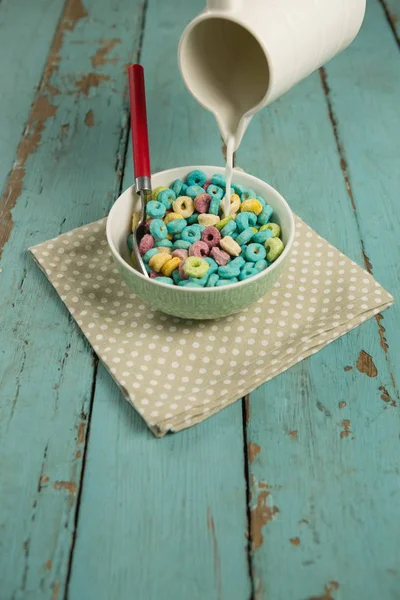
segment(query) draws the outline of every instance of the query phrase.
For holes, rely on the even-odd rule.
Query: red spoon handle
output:
[[[128,71],[130,94],[130,104],[131,126],[133,150],[134,172],[136,179],[142,177],[151,177],[150,160],[147,121],[146,104],[144,74],[144,69],[140,64],[129,65]]]

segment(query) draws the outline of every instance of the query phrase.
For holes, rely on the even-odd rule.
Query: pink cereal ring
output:
[[[154,237],[149,234],[145,234],[141,240],[140,239],[139,248],[140,254],[143,255],[154,246]]]
[[[211,200],[212,199],[210,195],[206,193],[202,193],[198,195],[197,195],[194,200],[194,205],[197,212],[202,213],[207,213],[208,211]]]
[[[203,241],[198,241],[194,243],[189,247],[189,256],[195,256],[202,257],[208,256],[210,249],[207,243]]]
[[[150,220],[146,221],[145,226],[146,232],[148,232],[149,234],[150,229],[150,225],[153,219],[148,219]]]
[[[154,278],[158,277],[160,274],[154,271],[152,271],[149,273],[149,277],[153,279]]]
[[[183,266],[185,262],[185,260],[182,260],[179,265],[178,268],[179,274],[182,280],[186,280],[190,278],[189,277],[185,272],[183,269]]]
[[[184,261],[188,258],[188,251],[184,249],[177,249],[173,251],[171,256],[173,257],[177,257]]]
[[[202,185],[204,186],[202,186],[205,191],[206,191],[211,184],[211,182],[206,182],[206,183]]]
[[[210,252],[210,256],[214,259],[219,266],[225,266],[228,262],[230,258],[230,255],[224,251],[217,247],[213,247]]]
[[[215,227],[213,226],[207,226],[203,231],[201,236],[201,240],[206,243],[209,247],[210,248],[217,246],[221,239],[221,234],[219,230]]]

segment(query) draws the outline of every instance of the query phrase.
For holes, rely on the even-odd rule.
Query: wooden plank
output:
[[[2,81],[0,99],[0,173],[1,191],[12,166],[18,144],[24,129],[29,112],[46,60],[50,45],[64,4],[64,0],[39,0],[33,3],[28,3],[23,0],[0,3],[0,55],[2,59],[0,63],[0,81]]]
[[[398,392],[394,378],[395,330],[383,332],[379,321],[373,320],[340,339],[316,355],[260,388],[252,396],[249,404],[247,435],[249,462],[252,557],[251,565],[257,599],[316,598],[393,598],[399,590],[399,575],[395,557],[399,555],[398,460],[399,431]],[[396,295],[398,279],[386,252],[378,248],[375,222],[382,223],[395,264],[398,259],[398,242],[395,238],[396,227],[385,220],[395,214],[395,183],[387,183],[388,168],[391,164],[393,174],[400,172],[392,164],[398,156],[398,115],[394,116],[393,109],[398,89],[398,58],[394,52],[394,40],[377,3],[370,3],[365,26],[353,47],[327,67],[327,81],[315,74],[266,111],[254,122],[240,149],[238,162],[241,166],[270,181],[282,191],[298,214],[358,263],[364,265],[363,246],[372,263],[374,275]],[[334,114],[330,114],[324,89],[328,83],[331,89]],[[338,137],[348,163],[347,181],[342,171],[347,168],[337,151]],[[350,181],[358,212],[353,210],[347,186]],[[385,316],[385,324],[397,320],[392,308]],[[390,335],[389,350],[385,350],[384,335]],[[379,49],[373,59],[372,46]],[[364,351],[373,357],[366,362]]]
[[[388,22],[393,32],[398,44],[400,45],[400,6],[398,0],[381,0],[382,7],[385,12]]]
[[[63,596],[75,532],[75,522],[92,394],[93,374],[92,353],[46,280],[33,265],[26,252],[28,246],[104,215],[120,182],[120,139],[126,137],[126,123],[121,123],[126,85],[125,63],[135,58],[142,29],[143,2],[116,0],[111,4],[106,0],[68,0],[50,50],[41,84],[30,111],[27,125],[17,151],[17,158],[0,202],[1,223],[0,238],[3,249],[0,294],[5,308],[0,315],[0,385],[1,391],[0,450],[1,455],[0,544],[1,598],[46,598],[54,600]]]
[[[108,600],[112,595],[124,600],[130,598],[193,600],[244,600],[250,593],[246,548],[246,494],[243,463],[243,440],[241,406],[238,402],[210,420],[182,433],[155,440],[141,420],[126,403],[103,369],[99,368],[95,396],[87,462],[79,516],[79,524],[69,589],[69,600]],[[199,107],[184,89],[176,64],[177,43],[185,25],[202,6],[202,1],[188,3],[183,0],[175,2],[173,14],[167,3],[160,0],[149,3],[142,56],[146,74],[151,154],[153,171],[182,164],[222,164],[221,143],[213,117]],[[130,185],[132,180],[131,154],[129,149],[123,187]]]

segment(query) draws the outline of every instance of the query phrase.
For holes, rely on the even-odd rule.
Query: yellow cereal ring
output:
[[[184,217],[180,214],[173,212],[171,212],[167,214],[164,219],[164,223],[167,224],[171,221],[176,219],[180,219]]]
[[[179,214],[186,218],[190,217],[194,211],[194,203],[193,199],[187,196],[182,196],[178,198],[173,202],[173,208],[174,212]]]
[[[155,271],[159,272],[165,263],[171,259],[170,255],[166,253],[158,253],[151,257],[148,263],[150,268]]]
[[[249,228],[253,230],[255,234],[258,233],[258,229],[254,227],[251,227]]]
[[[242,203],[240,208],[241,212],[251,212],[257,215],[257,216],[261,213],[263,209],[262,205],[258,200],[254,199],[247,199]]]
[[[199,214],[198,219],[197,218],[199,224],[206,227],[210,226],[214,226],[220,221],[220,217],[216,215],[205,213],[201,214]]]
[[[160,192],[168,189],[167,187],[163,186],[159,186],[152,190],[152,198],[153,200],[157,200]]]
[[[236,194],[232,194],[230,198],[230,205],[229,214],[235,214],[239,209],[241,205],[240,197]]]
[[[231,215],[229,215],[221,220],[216,224],[216,228],[219,230],[223,229],[228,222],[234,219],[235,218]]]
[[[279,237],[281,232],[281,229],[279,225],[275,223],[270,222],[260,227],[260,231],[269,230],[272,232],[272,237]]]
[[[169,233],[166,235],[166,239],[170,240],[170,242],[173,238],[173,235]]]
[[[222,238],[221,237],[220,244],[221,248],[226,252],[232,256],[239,256],[242,250],[238,243],[231,237],[230,236],[226,236]]]
[[[163,276],[170,277],[172,273],[179,265],[181,261],[182,260],[178,257],[173,257],[165,263],[164,264],[161,269],[161,272]]]
[[[173,250],[174,249],[167,247],[157,247],[157,249],[160,253],[167,254],[171,255]]]
[[[140,219],[140,212],[134,212],[132,216],[132,232],[134,232],[136,230],[138,223]]]

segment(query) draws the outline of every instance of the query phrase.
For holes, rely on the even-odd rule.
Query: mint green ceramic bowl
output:
[[[160,283],[155,279],[147,278],[133,268],[126,239],[131,232],[131,218],[133,212],[139,210],[139,200],[132,187],[123,192],[110,211],[107,223],[107,237],[109,246],[119,271],[129,289],[154,309],[178,317],[196,319],[213,319],[230,315],[236,313],[256,301],[270,290],[279,277],[291,251],[295,230],[293,214],[284,198],[273,188],[261,180],[235,169],[232,182],[241,184],[261,195],[274,210],[273,220],[281,226],[285,249],[281,256],[266,270],[251,278],[231,285],[214,288],[187,288]],[[163,171],[152,175],[152,188],[162,185],[168,186],[177,178],[184,178],[192,169],[201,169],[210,177],[215,173],[224,174],[224,168],[209,166],[187,166]]]

